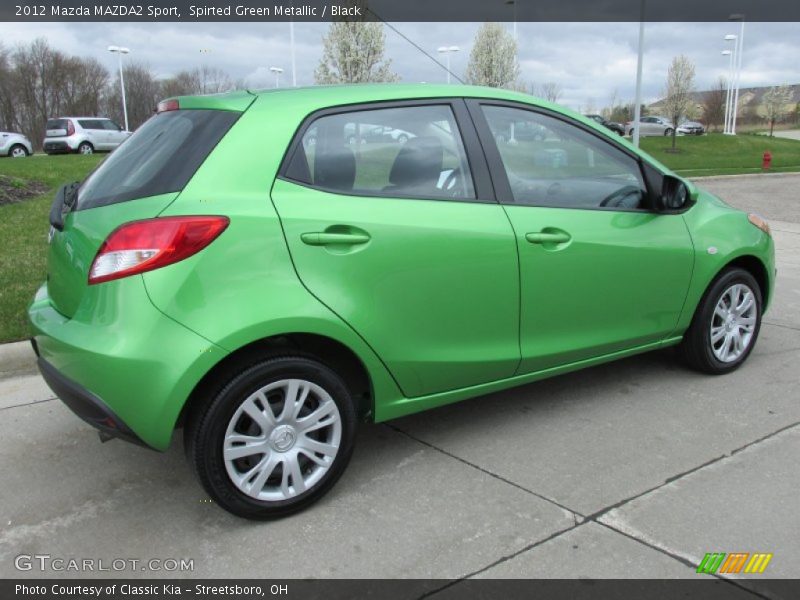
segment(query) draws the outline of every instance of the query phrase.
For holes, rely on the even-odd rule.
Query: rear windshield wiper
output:
[[[77,198],[80,182],[77,181],[62,185],[56,194],[50,210],[49,219],[50,225],[61,232],[64,226],[63,219],[73,208]]]

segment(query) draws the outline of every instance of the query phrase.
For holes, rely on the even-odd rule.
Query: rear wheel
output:
[[[673,133],[673,129],[669,128],[667,128],[664,132],[664,136],[671,136]]]
[[[79,145],[78,150],[79,154],[88,155],[93,154],[94,150],[93,145],[88,142],[84,142]]]
[[[264,361],[243,371],[193,414],[186,431],[187,450],[202,484],[212,499],[233,514],[250,519],[267,519],[283,517],[302,510],[323,496],[342,474],[351,456],[356,428],[356,414],[350,394],[341,379],[326,366],[305,358],[284,357]]]
[[[755,345],[760,329],[762,310],[762,294],[758,283],[750,273],[740,268],[732,268],[723,272],[710,286],[697,309],[689,329],[686,333],[680,348],[686,361],[692,368],[711,374],[722,374],[735,370],[746,360]]]
[[[20,144],[15,144],[17,145],[12,146],[9,152],[9,156],[13,158],[20,158],[27,157],[29,154],[27,150],[24,146]]]

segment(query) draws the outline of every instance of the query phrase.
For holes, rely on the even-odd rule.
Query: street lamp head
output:
[[[449,49],[450,52],[456,52],[460,51],[460,47],[458,46],[450,46]]]
[[[131,51],[128,48],[113,45],[109,46],[108,45],[107,51],[114,53],[127,54]]]
[[[279,74],[283,72],[283,68],[272,66],[274,67],[270,67],[269,70],[274,73]]]
[[[733,34],[729,34],[724,37],[725,42],[726,41],[732,41],[736,40],[738,36]]]
[[[721,53],[722,55],[727,56],[732,54],[732,51],[728,50],[723,50]]]

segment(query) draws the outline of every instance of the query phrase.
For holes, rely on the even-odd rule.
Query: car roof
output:
[[[464,85],[409,83],[373,83],[369,84],[351,84],[262,89],[237,91],[201,96],[177,96],[181,108],[245,110],[256,97],[274,97],[278,95],[287,99],[294,98],[307,104],[313,104],[320,108],[332,106],[382,101],[445,98],[478,98],[517,101],[532,104],[565,114],[574,116],[578,114],[564,107],[524,93],[498,88]]]

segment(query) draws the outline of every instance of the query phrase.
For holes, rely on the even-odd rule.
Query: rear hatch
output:
[[[46,137],[60,137],[67,136],[70,125],[69,119],[49,119],[46,124]]]
[[[54,309],[72,319],[88,289],[88,274],[92,262],[104,240],[114,229],[127,222],[156,217],[175,199],[210,153],[253,99],[251,95],[229,94],[229,102],[220,102],[220,97],[206,103],[214,108],[203,108],[202,99],[190,98],[170,102],[167,111],[158,113],[150,119],[91,173],[78,189],[72,210],[63,208],[64,217],[60,228],[51,226],[48,259],[48,293]],[[184,110],[183,103],[193,108]],[[54,204],[59,202],[58,194]]]

